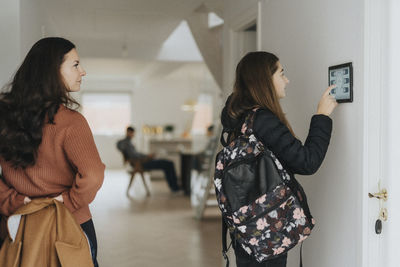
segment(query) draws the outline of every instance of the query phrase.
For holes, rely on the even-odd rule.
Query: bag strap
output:
[[[303,267],[302,258],[302,254],[303,242],[301,242],[300,251],[300,262],[299,266],[302,267]]]
[[[232,138],[231,138],[233,134],[244,135],[250,136],[253,132],[253,129],[252,129],[255,116],[256,112],[259,108],[254,108],[254,109],[247,111],[247,112],[244,117],[243,121],[244,122],[234,129],[223,128],[221,133],[220,140],[221,144],[225,147],[225,146],[229,145],[230,142]],[[246,129],[244,133],[242,130],[245,125]],[[224,134],[228,134],[226,138],[224,138]]]
[[[246,116],[243,125],[242,123],[242,128],[244,124],[246,127],[246,129],[244,133],[242,133],[248,136],[249,136],[254,133],[253,126],[256,113],[259,108],[255,108],[249,111],[248,112]]]
[[[226,261],[226,267],[229,267],[229,258],[227,254],[227,253],[230,248],[232,244],[232,240],[229,246],[228,248],[227,245],[227,234],[228,230],[225,220],[224,222],[224,218],[222,218],[222,252],[223,256]]]

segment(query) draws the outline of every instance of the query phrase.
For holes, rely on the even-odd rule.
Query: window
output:
[[[218,16],[218,15],[213,12],[210,12],[208,15],[208,24],[209,28],[213,28],[221,25],[224,23],[224,20]]]
[[[205,134],[207,129],[212,123],[212,119],[213,111],[212,105],[213,99],[212,101],[212,96],[208,94],[200,94],[198,98],[198,101],[194,111],[194,116],[192,126],[192,133],[195,134]]]
[[[127,126],[131,124],[131,93],[111,93],[89,92],[84,92],[82,96],[82,112],[89,124],[94,135],[123,135]]]

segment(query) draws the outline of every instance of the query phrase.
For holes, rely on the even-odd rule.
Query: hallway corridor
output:
[[[194,219],[193,212],[190,206],[190,198],[182,195],[176,196],[171,195],[164,180],[156,180],[151,182],[152,195],[148,198],[137,198],[130,200],[126,197],[125,192],[128,181],[128,174],[123,170],[107,170],[105,176],[105,180],[103,185],[91,207],[97,234],[99,248],[98,253],[98,259],[101,267],[153,267],[158,266],[169,267],[188,266],[193,267],[222,266],[220,227],[220,221],[217,208],[207,209],[205,218],[201,221]],[[133,185],[140,189],[141,184]]]

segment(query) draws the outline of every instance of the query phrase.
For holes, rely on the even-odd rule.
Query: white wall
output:
[[[35,42],[39,40],[46,32],[46,28],[44,27],[46,18],[47,18],[40,0],[20,0],[21,4],[21,48],[20,46],[22,58],[24,57]]]
[[[0,63],[0,88],[10,81],[11,77],[14,73],[20,63],[20,48],[20,0],[2,0],[1,4],[0,13],[0,40],[1,38],[0,55],[1,60]]]
[[[354,102],[350,104],[341,104],[333,114],[334,128],[330,147],[321,169],[312,177],[298,177],[307,192],[312,213],[317,221],[317,225],[310,239],[305,242],[304,253],[306,266],[324,267],[349,266],[360,266],[362,253],[361,248],[361,207],[363,132],[363,31],[364,27],[363,14],[363,0],[350,1],[338,0],[334,2],[326,0],[305,0],[301,1],[282,0],[278,1],[261,1],[260,23],[261,35],[261,49],[278,55],[291,82],[287,89],[287,96],[283,102],[283,107],[291,124],[299,138],[304,140],[307,134],[311,116],[315,113],[320,96],[327,86],[328,66],[352,61],[354,69]],[[229,21],[227,25],[235,25],[236,14],[248,12],[258,6],[256,1],[246,1],[247,5],[237,1],[226,1]],[[297,266],[299,255],[294,251],[290,253],[288,266]],[[226,62],[225,81],[232,83],[226,77],[232,77],[234,69]],[[232,47],[227,36],[224,41],[228,48]],[[232,55],[232,51],[225,51],[224,55]]]
[[[51,24],[47,23],[47,28],[43,26],[49,18],[45,15],[45,11],[41,0],[1,0],[0,17],[0,34],[1,38],[0,55],[1,60],[0,69],[0,86],[2,86],[10,80],[33,44],[49,31]]]

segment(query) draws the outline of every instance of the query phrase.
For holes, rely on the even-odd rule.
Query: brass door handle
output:
[[[388,194],[386,189],[382,189],[379,193],[373,193],[375,194],[369,193],[368,194],[369,198],[375,198],[380,199],[384,201],[387,201],[388,197]]]

